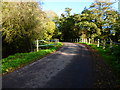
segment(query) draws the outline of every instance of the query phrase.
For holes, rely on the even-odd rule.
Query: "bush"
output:
[[[111,48],[111,54],[115,56],[117,61],[120,63],[120,55],[119,57],[120,53],[120,45],[117,45]]]

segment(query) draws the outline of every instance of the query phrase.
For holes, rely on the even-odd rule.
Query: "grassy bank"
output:
[[[106,63],[112,68],[119,80],[118,80],[120,83],[120,45],[113,45],[112,49],[111,47],[110,49],[108,44],[104,50],[102,46],[98,47],[97,46],[92,44],[85,43],[83,43],[88,45],[92,47],[91,48],[95,49],[103,58]]]
[[[64,45],[60,42],[58,42],[56,46],[52,45],[51,45],[49,49],[42,49],[37,52],[23,53],[17,53],[8,57],[1,60],[2,62],[2,72],[3,74],[6,73],[14,71],[14,70],[24,66],[37,60],[45,56],[50,53],[55,51],[56,50],[61,46]]]
[[[104,59],[114,70],[115,71],[119,73],[120,75],[120,59],[119,56],[120,58],[119,54],[120,56],[119,52],[120,54],[120,50],[119,46],[114,46],[111,50],[108,46],[106,49],[103,49],[102,45],[101,47],[97,47],[96,45],[89,45],[94,49],[98,51],[98,52]]]

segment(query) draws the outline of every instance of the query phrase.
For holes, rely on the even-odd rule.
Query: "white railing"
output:
[[[102,43],[100,43],[100,39],[95,40],[90,38],[85,39],[83,38],[79,39],[72,39],[69,41],[74,42],[78,42],[87,43],[91,44],[94,43],[98,46],[96,47],[100,47],[100,45],[102,45],[104,50],[106,46],[106,43],[109,43],[110,44],[110,48],[111,48],[113,44],[120,45],[120,43],[114,42],[112,42],[111,38],[110,41],[105,41]]]
[[[37,40],[35,41],[36,45],[36,50],[39,51],[39,47],[48,46],[52,45],[56,45],[57,42],[59,42],[59,39],[53,39],[51,40]],[[44,41],[53,42],[55,43],[51,44],[50,43],[48,44],[38,45],[40,44],[38,43]]]

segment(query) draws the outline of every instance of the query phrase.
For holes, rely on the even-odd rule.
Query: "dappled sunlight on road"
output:
[[[64,53],[64,52],[60,54],[65,55],[78,55],[80,54],[70,53]]]

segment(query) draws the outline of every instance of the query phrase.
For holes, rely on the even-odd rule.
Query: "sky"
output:
[[[47,10],[52,10],[53,11],[59,16],[63,13],[64,13],[65,8],[68,8],[66,7],[71,8],[72,8],[71,14],[77,13],[78,14],[82,12],[85,7],[89,8],[88,7],[95,1],[93,0],[42,0],[43,4],[42,3],[42,8],[45,12]],[[116,3],[113,5],[114,9],[118,10],[118,3]],[[116,0],[111,0],[114,1]]]

